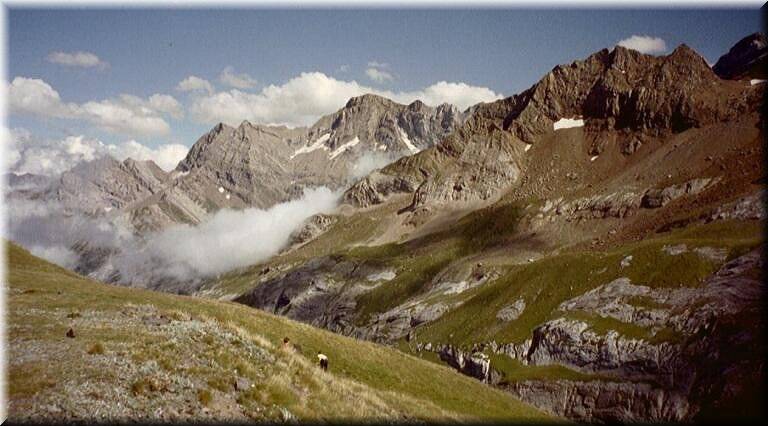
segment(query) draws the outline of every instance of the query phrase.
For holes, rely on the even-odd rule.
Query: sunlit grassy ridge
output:
[[[11,418],[45,414],[47,407],[57,407],[65,413],[116,419],[123,414],[143,419],[170,413],[170,418],[197,418],[219,414],[228,418],[287,419],[350,419],[373,418],[410,419],[504,419],[527,420],[544,418],[541,413],[505,394],[446,368],[373,343],[358,341],[232,303],[172,295],[105,285],[91,281],[37,258],[13,244],[8,244],[9,288],[9,393]],[[321,372],[313,363],[315,352],[322,351],[331,359],[331,373]],[[286,335],[301,347],[301,355],[280,349],[279,342]],[[234,390],[238,378],[254,385],[242,390]],[[75,338],[64,337],[70,327],[77,333]]]

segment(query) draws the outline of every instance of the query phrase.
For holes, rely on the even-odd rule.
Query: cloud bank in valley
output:
[[[165,273],[169,273],[180,279],[203,276],[212,276],[260,262],[272,257],[288,244],[291,234],[309,217],[318,213],[328,213],[337,206],[340,194],[323,187],[312,189],[306,189],[302,197],[264,209],[250,208],[239,210],[224,209],[218,212],[205,222],[197,226],[183,225],[174,226],[148,238],[144,251],[150,258],[163,259]],[[139,264],[135,267],[123,269],[140,270]],[[145,259],[137,259],[143,263]]]
[[[67,268],[74,268],[84,260],[95,261],[97,256],[107,256],[104,265],[92,274],[96,279],[107,280],[118,277],[117,281],[138,286],[150,286],[155,282],[171,280],[185,283],[184,288],[191,282],[263,261],[275,255],[288,244],[292,233],[314,214],[331,212],[338,204],[340,193],[322,187],[305,190],[302,197],[265,209],[221,210],[198,226],[177,225],[162,231],[142,237],[136,237],[121,226],[118,218],[92,217],[65,210],[57,203],[12,198],[8,204],[9,224],[7,237],[27,248],[34,254]]]

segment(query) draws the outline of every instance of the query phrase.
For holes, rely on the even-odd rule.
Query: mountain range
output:
[[[712,67],[692,48],[682,44],[666,55],[654,56],[617,46],[553,69],[522,93],[460,111],[450,105],[400,104],[372,94],[353,98],[342,108],[304,129],[242,123],[236,128],[220,123],[200,138],[174,170],[166,173],[153,163],[106,158],[84,163],[54,179],[31,176],[13,176],[11,198],[61,203],[66,210],[115,221],[140,238],[182,224],[199,226],[224,209],[268,208],[300,197],[305,187],[323,186],[344,192],[335,211],[312,216],[298,229],[276,257],[192,284],[184,292],[243,304],[349,336],[392,346],[417,357],[443,364],[507,392],[549,414],[584,421],[685,421],[710,419],[726,413],[760,413],[765,350],[762,294],[764,203],[764,67],[768,49],[763,34],[754,34],[740,41]],[[87,261],[77,271],[86,274],[103,269],[110,255],[88,256],[89,246],[79,251]],[[155,288],[179,291],[179,282]]]

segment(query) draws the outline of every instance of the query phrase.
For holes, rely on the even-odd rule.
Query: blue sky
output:
[[[758,9],[677,10],[555,10],[496,9],[462,10],[373,9],[345,10],[335,8],[321,10],[295,9],[204,10],[162,9],[147,10],[129,9],[10,10],[8,14],[8,79],[27,78],[24,90],[51,92],[31,80],[40,80],[57,93],[63,106],[31,104],[19,109],[11,105],[10,128],[24,128],[35,138],[62,139],[68,136],[83,136],[115,145],[133,139],[153,150],[167,143],[189,146],[218,119],[305,123],[344,104],[341,96],[373,88],[404,102],[414,96],[461,102],[511,95],[526,89],[557,64],[568,63],[637,34],[663,40],[667,51],[684,42],[713,62],[739,39],[762,28]],[[127,101],[118,99],[121,94],[137,96],[145,108],[142,118],[150,120],[133,127],[130,115],[117,124],[104,114],[121,113]],[[98,56],[99,66],[75,66],[50,59],[53,52],[68,54],[84,52]],[[208,81],[213,90],[179,91],[179,82],[192,75]],[[237,88],[225,84],[220,77],[226,66],[236,75],[247,74],[250,83]],[[179,103],[175,108],[151,110],[149,96],[166,94]],[[432,86],[441,81],[466,84],[463,86]],[[263,89],[275,85],[268,95]]]

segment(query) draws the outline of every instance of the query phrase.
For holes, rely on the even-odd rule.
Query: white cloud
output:
[[[8,88],[9,105],[10,109],[15,111],[59,118],[72,118],[78,114],[78,108],[76,104],[67,104],[63,103],[58,92],[43,80],[20,77],[15,77]]]
[[[255,87],[258,81],[246,73],[239,74],[235,73],[233,67],[229,66],[223,70],[219,76],[219,81],[228,86],[239,89],[249,89]]]
[[[381,84],[390,81],[394,81],[392,74],[386,71],[375,68],[366,68],[366,75],[373,81]]]
[[[48,62],[55,63],[61,65],[74,67],[91,68],[95,67],[101,69],[108,67],[108,63],[101,60],[95,53],[79,51],[70,53],[68,52],[55,51],[50,53],[46,58]]]
[[[19,174],[29,173],[50,176],[55,176],[72,168],[82,162],[90,161],[105,155],[109,155],[121,161],[129,157],[138,160],[152,160],[166,171],[172,170],[187,153],[189,148],[179,144],[165,144],[152,148],[131,140],[115,144],[106,144],[96,139],[88,138],[82,135],[74,136],[69,136],[61,140],[39,139],[35,138],[27,131],[23,129],[12,129],[6,151],[10,153],[6,161],[7,170]]]
[[[665,41],[661,38],[642,35],[632,35],[631,37],[622,40],[617,43],[617,45],[631,49],[633,49],[646,54],[655,54],[667,52],[667,47]]]
[[[167,134],[170,128],[166,121],[162,118],[162,113],[178,118],[183,114],[180,103],[169,95],[155,94],[146,99],[131,95],[124,94],[114,99],[91,101],[81,104],[63,102],[58,92],[43,80],[20,77],[15,77],[8,89],[10,110],[47,117],[85,120],[108,131],[121,134],[146,136]]]
[[[105,151],[120,161],[130,158],[141,161],[150,160],[154,161],[160,168],[166,171],[170,171],[174,169],[183,158],[187,155],[189,148],[180,144],[163,144],[156,148],[152,148],[141,144],[134,140],[130,140],[116,145],[107,145]]]
[[[342,64],[339,68],[339,71],[343,73],[349,72],[351,68],[350,65],[346,64]]]
[[[116,263],[126,269],[138,273],[146,272],[147,257],[160,263],[159,268],[182,279],[197,276],[210,276],[263,261],[274,255],[288,243],[292,232],[313,214],[331,212],[336,206],[340,195],[324,187],[314,189],[306,189],[302,198],[275,205],[267,210],[252,208],[240,210],[225,209],[218,212],[210,219],[198,226],[178,225],[150,237],[145,250],[123,263],[119,258]]]
[[[368,67],[365,72],[368,77],[373,81],[380,84],[393,81],[394,77],[392,73],[386,70],[389,68],[389,64],[376,61],[368,61]]]
[[[167,134],[170,128],[167,122],[153,111],[145,108],[128,105],[118,101],[108,100],[92,101],[82,104],[82,110],[85,118],[102,128],[110,132],[129,135],[160,135]]]
[[[462,82],[457,83],[440,81],[419,91],[399,93],[392,94],[392,99],[405,103],[409,103],[414,100],[418,99],[428,105],[436,106],[443,103],[448,103],[456,106],[462,110],[481,102],[491,102],[502,98],[504,96],[485,87],[472,86]]]
[[[285,124],[291,126],[311,125],[321,116],[334,112],[344,106],[350,98],[368,93],[377,94],[405,104],[418,100],[433,106],[443,103],[452,103],[462,110],[479,102],[488,102],[501,98],[501,95],[485,87],[471,86],[465,83],[440,82],[418,91],[400,92],[381,90],[362,85],[354,81],[338,80],[319,72],[307,72],[291,79],[282,85],[269,85],[257,93],[248,93],[234,89],[195,98],[190,108],[191,115],[198,121],[209,125],[222,121],[236,126],[244,120],[261,123]]]
[[[210,82],[197,76],[192,75],[179,82],[176,88],[179,91],[185,92],[204,91],[210,93],[214,92],[213,87]]]

